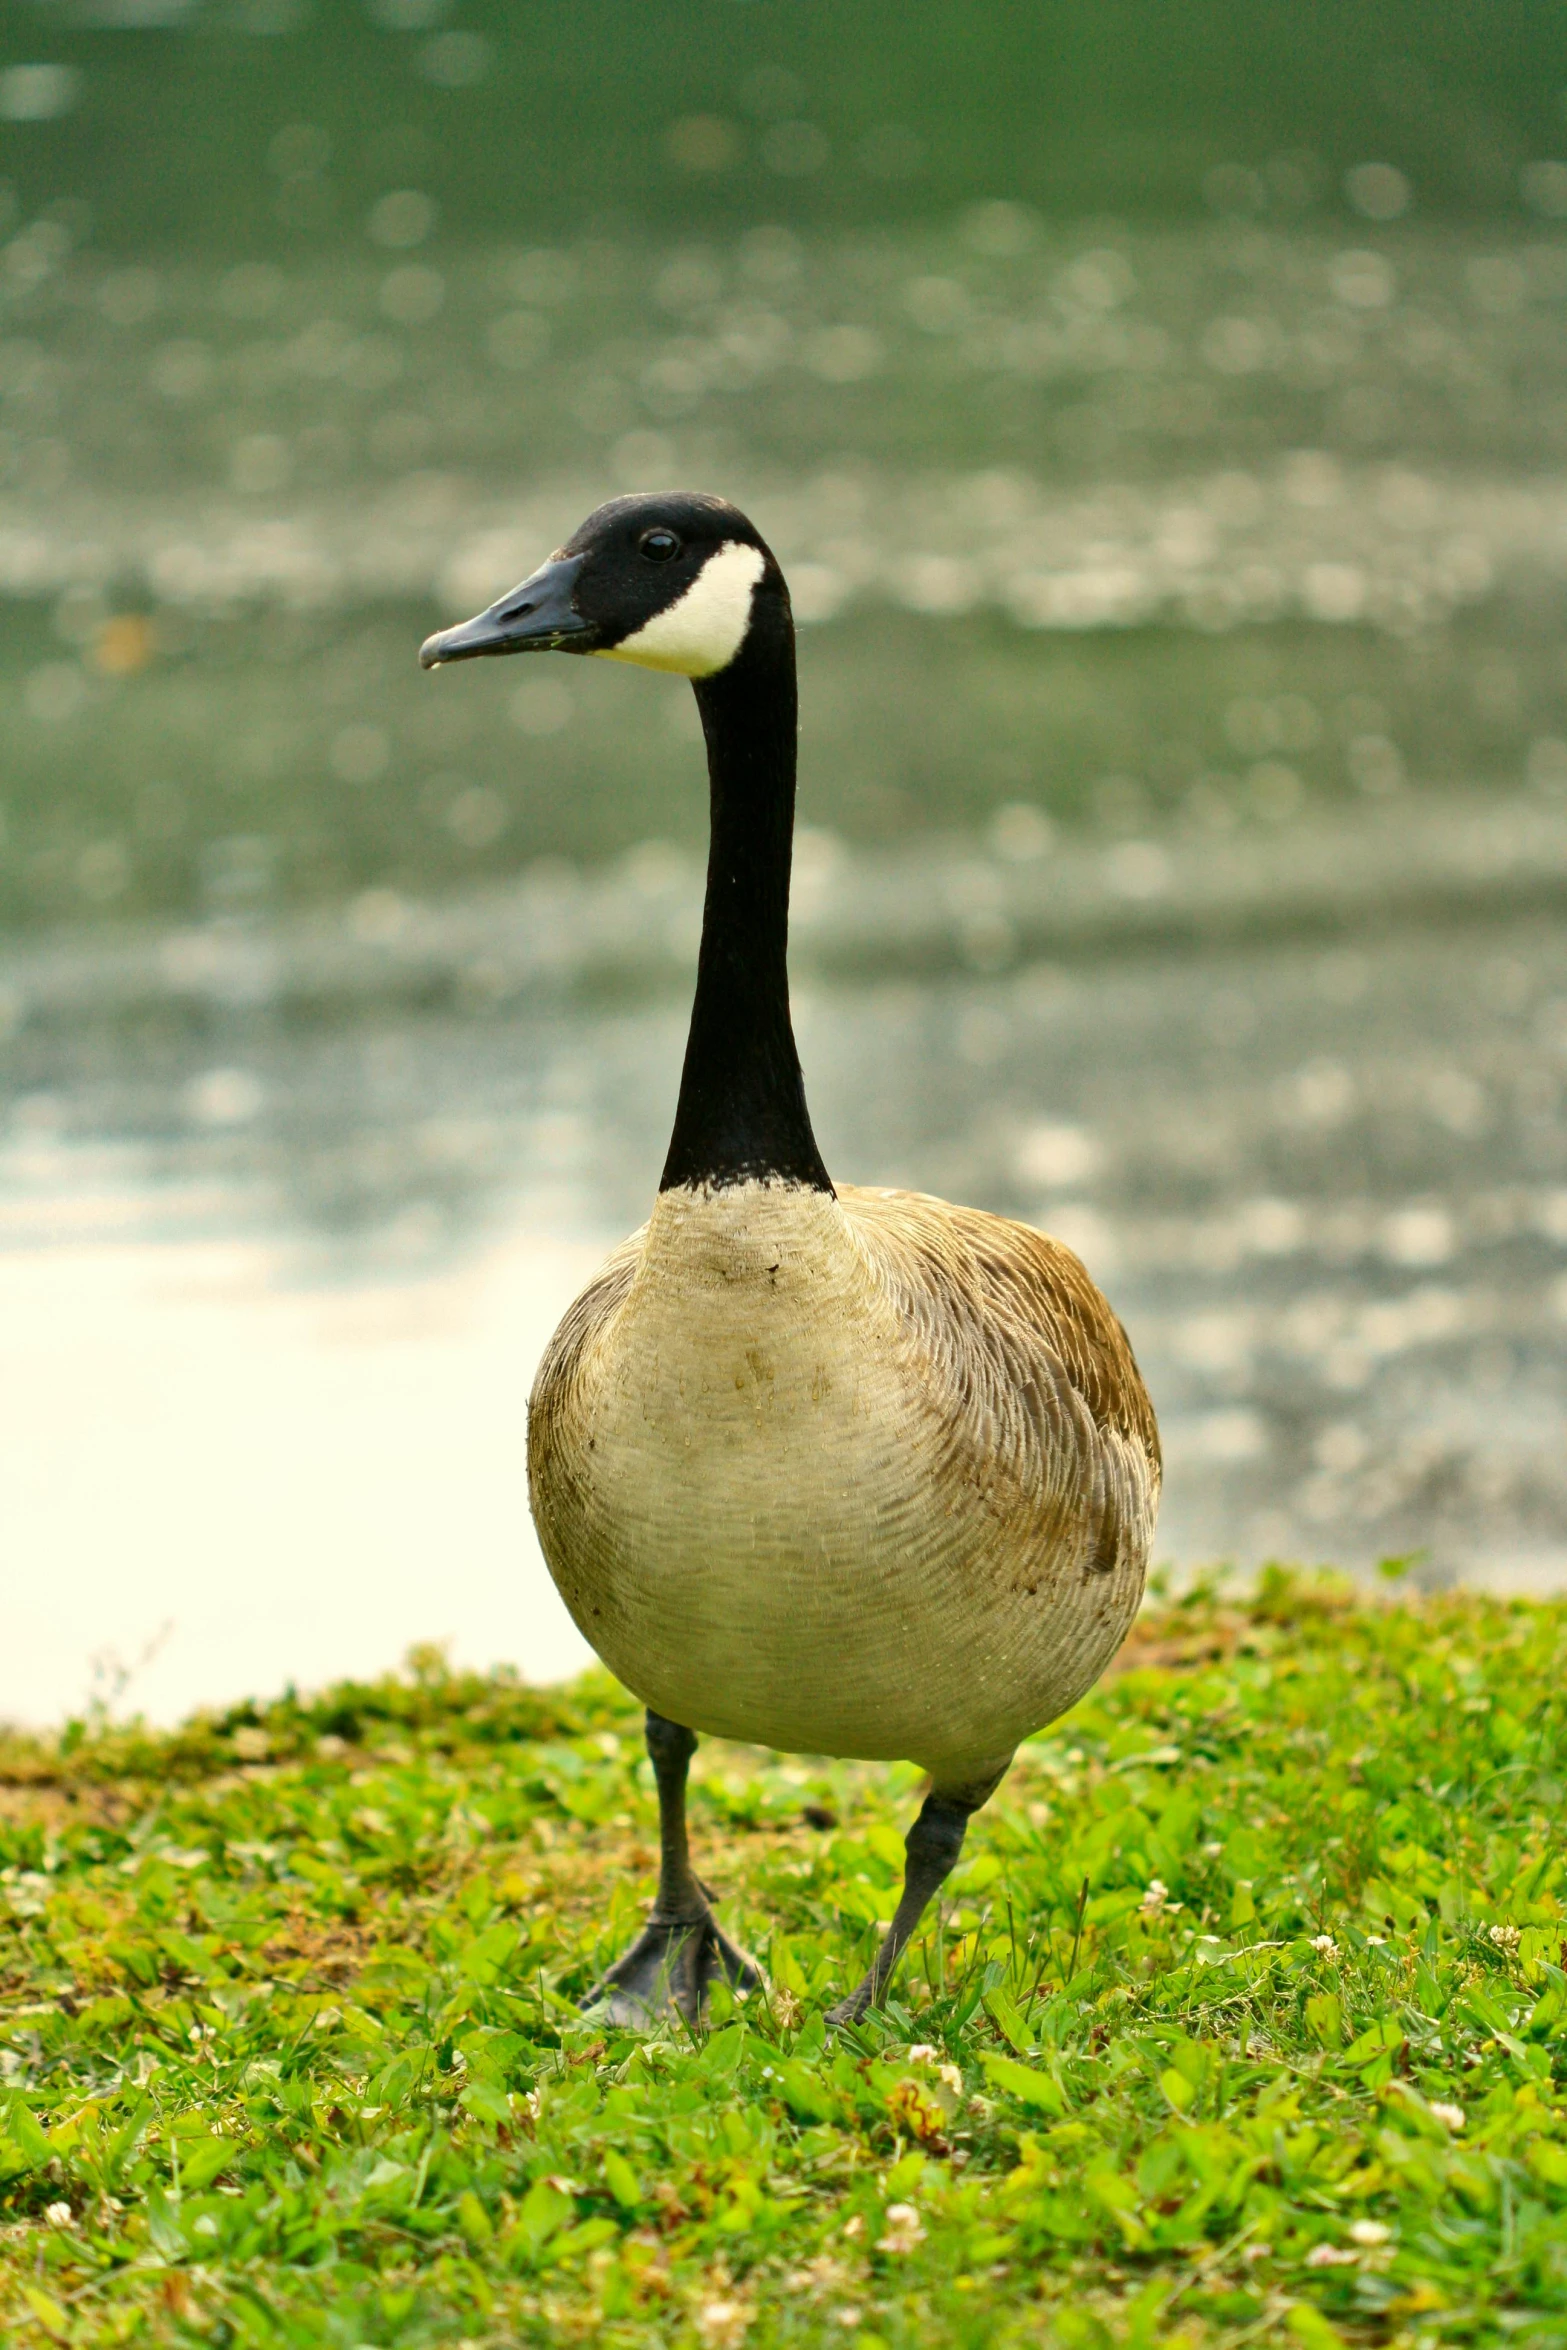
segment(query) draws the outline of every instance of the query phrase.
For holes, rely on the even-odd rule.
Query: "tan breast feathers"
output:
[[[658,1710],[689,1726],[798,1749],[942,1762],[996,1757],[1076,1699],[1118,1646],[1139,1600],[1160,1480],[1155,1423],[1122,1330],[1074,1256],[1030,1229],[914,1194],[759,1184],[663,1195],[648,1226],[619,1249],[563,1321],[540,1368],[530,1409],[530,1478],[542,1546],[569,1606],[606,1661]]]

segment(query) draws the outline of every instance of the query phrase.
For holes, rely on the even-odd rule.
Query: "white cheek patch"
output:
[[[736,542],[725,542],[709,558],[679,599],[618,645],[604,650],[602,657],[695,678],[709,676],[726,667],[740,649],[750,623],[753,591],[765,571],[765,557],[759,548]]]

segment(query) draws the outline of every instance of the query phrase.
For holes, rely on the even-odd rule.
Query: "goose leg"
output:
[[[640,1937],[585,1998],[581,2005],[613,2023],[641,2029],[677,2014],[693,2025],[701,2020],[708,1984],[718,1977],[737,1987],[751,1988],[763,1979],[753,1962],[724,1936],[713,1917],[708,1891],[692,1871],[686,1830],[685,1797],[689,1763],[698,1743],[695,1734],[647,1709],[646,1739],[659,1793],[661,1856],[658,1891],[649,1921]]]
[[[987,1801],[1010,1765],[1010,1754],[995,1768],[960,1786],[933,1786],[905,1840],[907,1855],[902,1893],[887,1932],[871,1966],[858,1986],[828,2011],[826,2020],[832,2025],[856,2022],[871,2006],[879,2005],[898,1961],[931,1900],[960,1857],[969,1817]]]

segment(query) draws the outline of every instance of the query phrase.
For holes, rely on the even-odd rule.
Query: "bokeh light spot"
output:
[[[210,1069],[191,1081],[185,1093],[186,1113],[194,1124],[211,1128],[235,1127],[253,1121],[265,1103],[265,1087],[255,1072],[239,1067],[220,1066]]]
[[[797,75],[781,67],[770,65],[758,69],[747,76],[741,84],[738,95],[744,111],[760,120],[770,121],[798,115],[807,99],[806,85]]]
[[[826,136],[817,125],[803,120],[774,122],[762,139],[762,159],[767,168],[779,176],[797,178],[812,176],[826,166],[830,151]]]
[[[1334,257],[1329,267],[1329,285],[1335,299],[1350,309],[1369,310],[1387,307],[1393,300],[1397,289],[1396,274],[1391,263],[1382,254],[1358,249],[1343,252]]]
[[[1378,222],[1387,222],[1400,218],[1410,207],[1412,196],[1410,183],[1405,174],[1392,165],[1372,161],[1353,166],[1345,175],[1344,188],[1350,205],[1365,218]]]
[[[149,665],[156,648],[156,632],[150,617],[141,613],[122,613],[105,620],[96,633],[92,645],[92,664],[102,675],[119,678],[135,675]]]
[[[438,315],[445,301],[445,280],[439,272],[420,264],[409,264],[389,271],[379,290],[379,305],[384,315],[401,325],[414,326],[429,323]]]
[[[84,81],[80,70],[67,64],[51,63],[19,63],[0,72],[0,119],[13,123],[44,122],[58,119],[72,111],[78,102]]]
[[[1002,806],[991,820],[987,833],[988,844],[995,855],[1006,863],[1023,864],[1035,861],[1047,853],[1055,837],[1055,827],[1043,810],[1032,802],[1013,802]]]
[[[409,249],[423,243],[432,232],[436,218],[436,207],[428,196],[415,189],[399,189],[383,194],[370,209],[367,226],[372,241],[388,249]]]
[[[499,366],[511,372],[525,372],[547,353],[552,338],[549,322],[533,311],[519,309],[502,314],[491,322],[486,331],[485,342],[490,357]]]
[[[374,724],[356,723],[340,728],[333,738],[329,750],[329,761],[334,773],[344,781],[358,785],[374,781],[386,771],[391,755],[390,739],[385,729]]]
[[[513,693],[508,705],[511,721],[524,735],[543,739],[558,734],[570,723],[575,711],[574,697],[563,681],[551,676],[525,680]]]
[[[156,272],[146,266],[113,270],[100,281],[97,292],[97,304],[102,315],[112,324],[127,327],[141,324],[151,317],[159,306],[160,282]]]
[[[1519,176],[1520,194],[1528,207],[1542,217],[1555,220],[1567,217],[1567,161],[1539,160],[1524,164]]]
[[[295,123],[282,127],[269,142],[267,156],[268,166],[276,176],[285,180],[318,174],[325,169],[331,158],[331,141],[327,132],[317,124]]]
[[[740,241],[739,258],[741,272],[751,286],[777,294],[794,285],[803,274],[804,252],[799,238],[789,229],[774,225],[764,225],[748,232]]]
[[[975,252],[994,258],[1013,258],[1026,252],[1037,242],[1038,219],[1028,207],[1013,200],[991,200],[972,207],[963,217],[962,232],[965,243]]]
[[[431,30],[440,25],[451,12],[452,0],[368,0],[368,12],[374,22],[389,31],[407,33]]]
[[[917,132],[903,124],[890,123],[876,126],[865,135],[857,150],[857,160],[863,173],[869,178],[885,182],[896,182],[913,178],[923,169],[927,155],[926,143]]]
[[[877,372],[883,360],[883,345],[874,331],[862,325],[848,323],[821,329],[807,343],[804,354],[804,364],[823,381],[839,384],[859,383]]]
[[[708,114],[680,117],[668,127],[664,139],[664,149],[671,163],[681,170],[693,174],[710,174],[725,171],[737,161],[741,143],[737,128],[724,118]]]
[[[199,398],[212,387],[215,375],[213,351],[202,341],[186,338],[166,344],[155,355],[149,373],[150,386],[163,398],[178,402]]]
[[[419,68],[425,79],[438,87],[453,90],[475,86],[486,77],[492,58],[491,44],[483,35],[473,31],[453,30],[438,34],[423,47],[419,54]]]
[[[510,820],[510,812],[498,793],[484,786],[469,786],[455,795],[445,811],[446,826],[463,847],[476,851],[492,846],[506,830]]]
[[[31,718],[45,725],[58,725],[77,716],[87,700],[87,684],[80,667],[74,662],[49,662],[36,667],[26,678],[23,691],[24,707]]]
[[[75,870],[77,885],[82,895],[93,903],[105,905],[124,893],[130,878],[131,868],[129,856],[122,842],[112,837],[98,840],[87,845],[77,858]]]
[[[286,486],[292,472],[292,454],[288,444],[281,436],[263,433],[245,436],[234,445],[229,457],[229,475],[232,486],[244,495],[267,495]]]
[[[277,306],[286,284],[283,272],[270,263],[241,263],[224,274],[218,289],[219,306],[230,317],[244,321],[254,321],[268,316]]]

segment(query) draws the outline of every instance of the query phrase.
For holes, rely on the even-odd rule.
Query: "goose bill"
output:
[[[586,558],[577,556],[553,559],[475,618],[429,637],[420,649],[420,665],[426,669],[457,660],[535,650],[591,651],[592,625],[578,614],[571,599]]]

